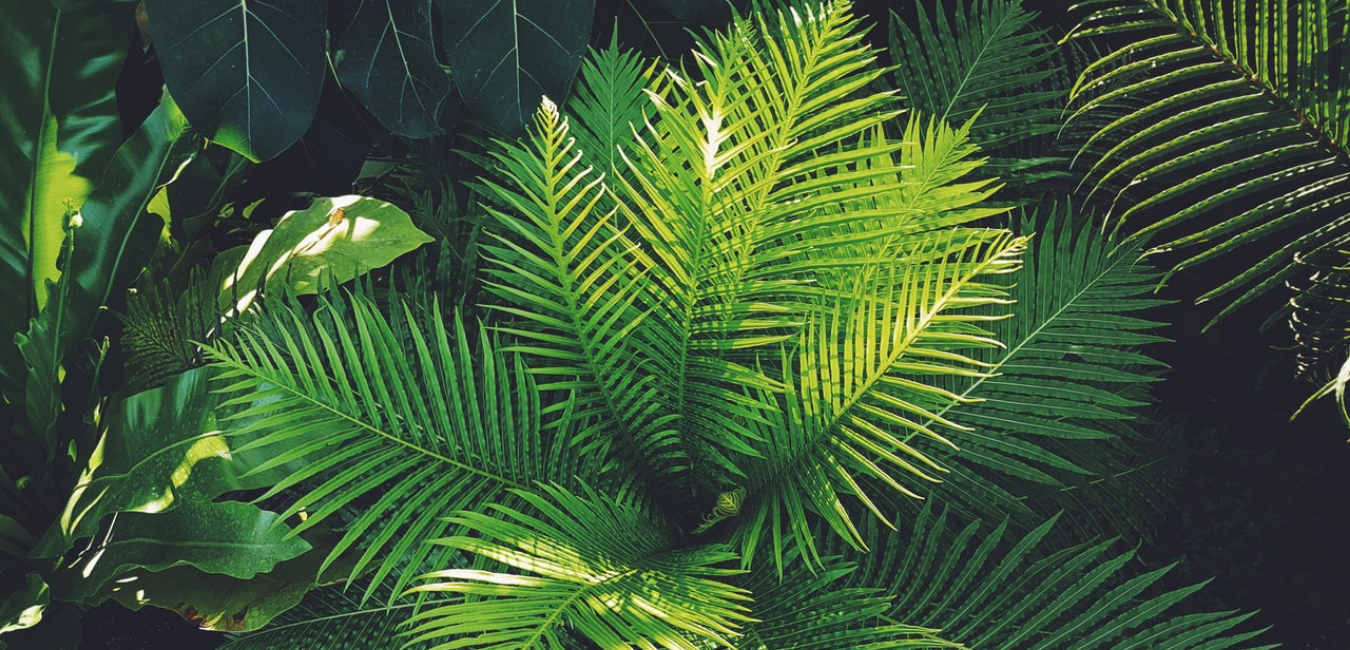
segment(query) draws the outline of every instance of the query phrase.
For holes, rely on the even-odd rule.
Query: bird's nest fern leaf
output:
[[[290,489],[300,494],[281,519],[305,513],[293,530],[295,535],[351,505],[363,509],[327,558],[325,566],[347,553],[361,552],[350,577],[373,568],[372,589],[393,573],[399,589],[413,576],[395,571],[399,562],[418,567],[433,550],[420,540],[447,532],[445,522],[433,515],[480,507],[538,479],[566,483],[575,476],[595,478],[596,464],[581,461],[565,441],[541,436],[541,414],[536,390],[521,359],[498,352],[490,337],[479,332],[474,345],[462,322],[445,323],[438,308],[425,309],[431,317],[418,318],[407,304],[398,333],[365,295],[350,295],[345,299],[324,299],[312,314],[294,305],[271,305],[258,316],[265,324],[241,328],[234,338],[207,345],[206,354],[220,369],[218,390],[241,411],[222,422],[222,435],[249,440],[245,448],[271,450],[273,459],[252,470],[260,473],[302,459],[307,462],[284,476],[262,499]]]
[[[1343,242],[1350,233],[1350,87],[1343,82],[1350,67],[1350,42],[1343,37],[1348,24],[1343,3],[1326,0],[1287,0],[1235,4],[1229,0],[1105,0],[1082,5],[1091,11],[1070,37],[1110,36],[1133,41],[1087,67],[1074,89],[1075,114],[1069,125],[1101,112],[1109,117],[1094,122],[1077,158],[1089,196],[1110,197],[1115,228],[1129,231],[1132,241],[1150,243],[1148,254],[1168,253],[1177,259],[1172,272],[1227,256],[1248,256],[1253,261],[1200,297],[1201,301],[1224,298],[1215,321],[1292,281],[1298,286],[1321,265],[1343,266]]]
[[[504,505],[493,505],[490,513],[465,511],[451,519],[470,534],[437,539],[431,543],[489,558],[519,571],[513,574],[465,568],[428,572],[413,593],[462,595],[463,601],[443,607],[428,607],[417,613],[406,632],[411,642],[430,642],[433,650],[487,646],[499,650],[563,649],[569,628],[603,648],[666,648],[672,650],[702,650],[709,642],[729,648],[742,626],[753,621],[748,614],[749,593],[726,580],[737,572],[722,566],[736,557],[722,545],[685,545],[679,532],[660,523],[643,510],[585,488],[576,494],[555,486],[543,486],[533,491],[513,490],[538,516]]]

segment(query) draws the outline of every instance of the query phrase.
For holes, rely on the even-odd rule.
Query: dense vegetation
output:
[[[1048,19],[1015,0],[919,0],[891,10],[853,2],[322,0],[55,0],[0,7],[0,58],[8,83],[0,104],[0,281],[12,294],[0,316],[0,648],[80,648],[83,613],[99,606],[172,609],[231,648],[880,648],[1261,650],[1281,640],[1241,612],[1208,609],[1200,586],[1155,557],[1157,532],[1173,508],[1197,431],[1156,396],[1168,320],[1205,318],[1282,343],[1309,409],[1325,396],[1345,406],[1350,336],[1350,155],[1350,0],[1094,0]]]

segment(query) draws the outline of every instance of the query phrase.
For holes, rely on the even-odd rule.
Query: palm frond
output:
[[[1143,459],[1167,462],[1170,446],[1162,437],[1174,431],[1147,420],[1141,410],[1151,403],[1141,388],[1155,380],[1163,365],[1147,355],[1148,347],[1166,340],[1153,333],[1161,325],[1145,317],[1149,310],[1165,302],[1151,295],[1158,273],[1137,258],[1137,249],[1116,249],[1114,242],[1087,224],[1075,224],[1074,214],[1062,204],[1039,214],[1024,214],[1021,232],[1038,231],[1028,248],[1025,265],[1009,289],[1012,317],[993,324],[993,335],[1004,347],[980,349],[974,356],[985,373],[956,380],[947,386],[965,405],[941,407],[935,412],[967,426],[948,435],[959,451],[919,438],[914,444],[949,471],[943,483],[933,488],[934,496],[972,515],[987,519],[1013,515],[1020,523],[1039,522],[1082,499],[1089,490],[1106,501],[1135,501],[1131,488],[1156,497],[1147,472],[1137,477],[1131,465]],[[1151,509],[1115,508],[1101,514],[1112,524],[1099,532],[1147,534],[1155,515]],[[1152,503],[1164,507],[1167,498]]]
[[[1006,524],[987,532],[977,523],[949,528],[948,517],[928,509],[914,521],[911,534],[879,533],[877,548],[867,556],[849,583],[859,586],[898,586],[898,597],[884,617],[942,631],[943,638],[968,647],[992,650],[1090,650],[1140,648],[1166,648],[1170,650],[1256,650],[1249,642],[1262,632],[1238,629],[1250,616],[1227,612],[1169,616],[1167,612],[1203,584],[1156,594],[1156,585],[1171,566],[1128,578],[1122,572],[1134,553],[1113,553],[1110,542],[1084,545],[1045,555],[1040,546],[1056,522],[1052,519],[1020,539],[1005,540]],[[1262,645],[1259,650],[1269,650],[1277,645]]]
[[[888,94],[857,95],[878,76],[873,54],[860,45],[863,32],[845,0],[817,6],[763,14],[705,38],[692,59],[697,75],[686,69],[667,69],[648,91],[655,105],[626,161],[630,172],[615,179],[621,217],[641,243],[651,284],[662,297],[643,331],[654,351],[652,372],[659,385],[659,417],[666,418],[688,452],[696,486],[714,489],[739,473],[737,458],[753,455],[751,421],[762,420],[765,407],[743,399],[742,385],[781,388],[745,361],[746,351],[783,342],[798,329],[814,294],[802,267],[789,263],[803,258],[807,246],[787,232],[788,227],[889,171],[869,169],[859,163],[894,150],[897,144],[841,147],[895,114]],[[816,247],[845,244],[843,237],[814,241]]]
[[[724,581],[736,571],[717,567],[736,557],[722,546],[684,546],[677,531],[658,522],[639,508],[621,503],[588,489],[578,496],[555,486],[543,486],[538,492],[514,491],[540,515],[534,516],[507,506],[493,505],[490,512],[462,512],[450,520],[471,534],[435,540],[431,543],[494,560],[529,574],[500,573],[473,569],[447,569],[426,574],[413,593],[463,594],[464,602],[419,610],[407,632],[412,642],[431,641],[433,650],[479,647],[501,650],[543,648],[561,650],[570,629],[604,648],[667,648],[673,650],[701,650],[703,641],[729,647],[738,627],[752,620],[747,616],[748,593]]]
[[[896,83],[911,108],[950,123],[965,123],[977,114],[981,115],[972,132],[972,140],[988,152],[1053,132],[1059,128],[1062,93],[1044,89],[1044,83],[1058,73],[1053,59],[1054,47],[1043,31],[1034,27],[1035,12],[1026,11],[1017,0],[944,0],[937,2],[930,16],[926,1],[913,3],[917,16],[913,28],[897,14],[891,13],[890,51],[895,62]]]
[[[643,91],[651,74],[652,67],[637,53],[619,48],[616,31],[609,46],[602,50],[593,50],[582,63],[576,90],[567,103],[568,112],[575,119],[574,132],[579,150],[587,153],[589,159],[605,174],[622,173],[625,168],[619,152],[630,148],[636,137],[633,125],[642,124],[646,119],[650,105]]]
[[[364,294],[322,301],[312,315],[292,304],[274,302],[233,338],[206,346],[207,355],[220,370],[218,390],[227,398],[222,405],[243,408],[222,424],[222,435],[251,440],[242,449],[265,449],[275,456],[252,472],[263,472],[301,458],[309,461],[280,480],[261,499],[294,489],[301,495],[283,514],[283,518],[306,513],[295,534],[321,522],[348,505],[361,505],[361,513],[326,559],[325,567],[359,545],[364,553],[353,563],[352,578],[374,566],[372,585],[379,585],[399,560],[418,567],[432,551],[420,540],[447,532],[446,523],[430,513],[450,513],[502,499],[511,487],[522,487],[534,480],[570,481],[573,476],[589,476],[594,468],[580,464],[568,445],[540,437],[540,411],[536,391],[521,360],[498,353],[490,337],[480,333],[474,346],[462,322],[445,323],[436,307],[429,318],[418,318],[410,305],[399,305],[405,314],[397,332]],[[398,575],[399,588],[413,576]]]
[[[1285,0],[1238,4],[1225,0],[1116,0],[1084,3],[1092,11],[1070,36],[1083,37],[1109,35],[1125,44],[1087,67],[1074,89],[1075,122],[1086,122],[1091,133],[1078,154],[1089,196],[1110,199],[1115,227],[1131,232],[1131,241],[1152,243],[1146,254],[1167,254],[1177,260],[1172,272],[1222,258],[1241,259],[1241,270],[1201,296],[1198,301],[1221,300],[1215,321],[1292,281],[1299,285],[1321,264],[1341,265],[1343,243],[1350,234],[1350,157],[1346,145],[1350,132],[1350,90],[1344,82],[1350,69],[1349,25],[1342,3],[1325,0]]]
[[[781,579],[770,571],[756,571],[744,582],[760,605],[754,612],[759,621],[747,627],[744,640],[737,646],[745,650],[781,650],[819,647],[879,650],[908,648],[932,650],[962,647],[940,638],[940,631],[889,622],[881,617],[891,610],[891,598],[884,589],[850,586],[847,581],[855,566],[832,557],[824,559],[823,568],[814,572],[799,564]]]
[[[771,540],[775,562],[782,571],[784,542],[790,537],[803,557],[818,562],[819,556],[808,522],[812,513],[823,518],[834,531],[859,549],[867,545],[840,498],[851,493],[879,518],[885,517],[863,485],[874,480],[901,494],[919,495],[891,473],[902,470],[906,481],[912,478],[932,481],[943,470],[912,443],[918,437],[950,445],[939,429],[960,427],[938,413],[964,398],[940,386],[941,378],[983,376],[983,364],[970,356],[975,349],[999,345],[982,326],[1001,317],[981,309],[1007,303],[1006,290],[989,280],[1017,269],[1024,242],[1001,231],[950,228],[911,242],[913,254],[902,251],[900,262],[869,286],[859,286],[860,297],[820,311],[793,355],[783,361],[791,387],[762,430],[764,460],[746,460],[748,494],[735,534],[747,559],[766,536]],[[907,261],[934,258],[922,264]]]
[[[668,429],[652,423],[649,404],[656,400],[654,380],[640,368],[648,356],[633,335],[649,311],[642,269],[632,251],[634,245],[616,224],[613,210],[604,211],[602,204],[606,191],[601,174],[586,166],[570,135],[570,124],[549,101],[535,115],[535,127],[523,144],[500,143],[495,153],[500,181],[484,180],[485,192],[508,211],[488,207],[503,233],[491,235],[496,243],[482,245],[489,262],[487,285],[503,302],[488,306],[509,319],[497,329],[514,337],[507,350],[531,355],[531,372],[541,379],[540,390],[561,390],[573,396],[574,421],[581,421],[575,443],[606,456],[616,448],[626,477],[637,478],[643,474],[631,470],[635,465],[658,477],[677,471],[683,465],[682,452]]]

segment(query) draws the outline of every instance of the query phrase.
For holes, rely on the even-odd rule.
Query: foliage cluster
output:
[[[1130,561],[1169,508],[1181,432],[1149,395],[1160,375],[1156,288],[1179,270],[1219,258],[1252,262],[1200,299],[1226,299],[1215,319],[1277,303],[1268,324],[1289,322],[1304,369],[1341,401],[1350,379],[1345,199],[1350,0],[1088,0],[1061,41],[1017,0],[922,0],[902,14],[860,16],[852,2],[755,2],[718,19],[722,2],[663,0],[661,8],[691,25],[692,51],[652,57],[590,30],[612,18],[591,1],[275,0],[56,0],[0,9],[0,59],[17,72],[0,106],[0,282],[12,293],[0,329],[0,648],[77,648],[79,611],[106,602],[173,609],[204,628],[231,633],[225,648],[886,648],[1255,650],[1269,648],[1238,612],[1173,613],[1199,586],[1167,590]],[[278,164],[304,157],[355,161],[325,172],[326,197],[287,184]],[[139,115],[132,81],[150,74],[157,104]]]

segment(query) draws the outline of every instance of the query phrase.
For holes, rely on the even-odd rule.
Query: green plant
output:
[[[12,360],[3,357],[5,440],[16,451],[0,459],[0,633],[6,642],[73,648],[77,609],[111,601],[173,609],[205,628],[233,632],[230,648],[1005,648],[1251,650],[1255,635],[1232,613],[1172,615],[1174,606],[1198,587],[1157,591],[1165,569],[1135,574],[1130,553],[1114,549],[1147,540],[1169,498],[1175,429],[1153,418],[1147,387],[1165,367],[1153,358],[1157,271],[1139,261],[1140,238],[1117,240],[1051,187],[1070,177],[1052,139],[1067,90],[1064,57],[1016,1],[974,0],[893,16],[889,67],[848,1],[754,6],[724,30],[698,35],[693,53],[680,61],[650,60],[620,47],[618,35],[583,63],[569,52],[554,72],[565,89],[579,64],[576,93],[543,100],[520,137],[429,139],[448,88],[430,41],[434,8],[464,97],[506,108],[505,121],[524,118],[539,94],[519,82],[503,92],[462,71],[512,55],[493,19],[519,27],[536,11],[560,12],[546,28],[576,30],[592,13],[549,3],[479,3],[458,14],[428,2],[146,3],[170,97],[118,152],[98,191],[62,202],[61,218],[83,224],[64,239],[64,257],[52,249],[52,231],[26,236],[6,223],[6,261],[26,293],[57,279],[45,305],[31,297]],[[218,145],[265,159],[295,142],[311,121],[324,74],[325,8],[345,17],[331,22],[333,71],[392,134],[424,139],[361,180],[364,197],[257,196],[258,169]],[[74,91],[51,83],[32,92],[32,124],[56,124],[55,143],[18,139],[32,169],[70,173],[81,124],[52,98]],[[29,199],[32,233],[62,225],[47,200]],[[408,36],[418,47],[402,58],[371,46],[380,36]],[[107,97],[110,78],[82,89],[114,116]],[[40,172],[23,189],[31,197],[48,194]],[[663,3],[674,14],[697,15],[698,3]],[[223,65],[242,56],[243,85]],[[103,247],[136,242],[110,261]],[[19,139],[29,130],[17,121],[6,132]]]
[[[1346,327],[1345,238],[1346,88],[1343,82],[1350,55],[1344,37],[1349,14],[1346,3],[1322,0],[1260,2],[1132,0],[1082,3],[1086,16],[1070,37],[1089,38],[1108,35],[1116,39],[1113,50],[1088,66],[1074,87],[1075,120],[1087,124],[1089,133],[1079,153],[1086,199],[1110,202],[1116,231],[1129,231],[1131,240],[1150,245],[1146,253],[1174,258],[1172,273],[1221,259],[1242,259],[1245,269],[1225,275],[1196,301],[1219,301],[1215,322],[1272,293],[1283,303],[1264,325],[1283,322],[1291,327],[1299,350],[1300,373],[1321,377],[1329,366],[1335,379],[1313,397],[1335,393],[1344,406]]]

